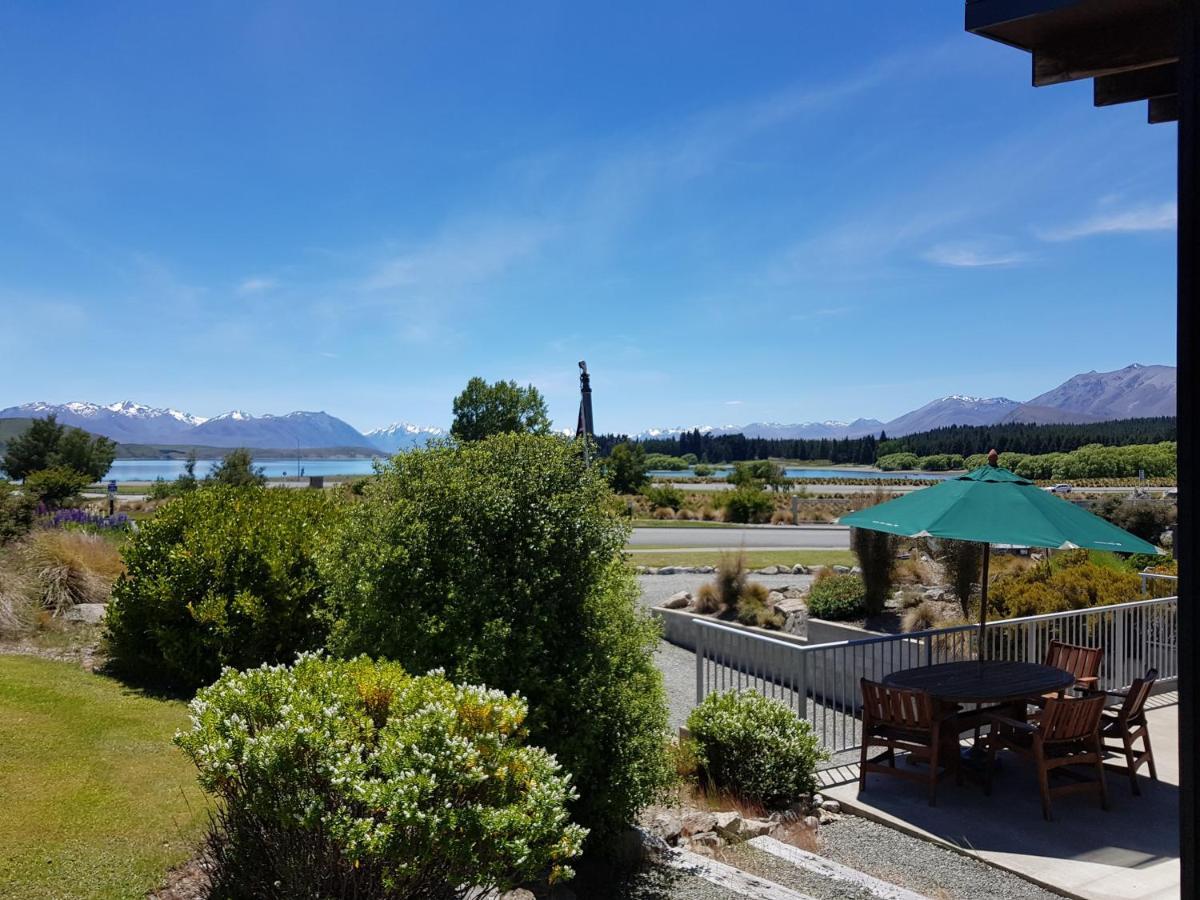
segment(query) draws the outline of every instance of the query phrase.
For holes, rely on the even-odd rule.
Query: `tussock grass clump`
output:
[[[782,625],[784,620],[782,615],[769,608],[767,601],[769,590],[762,584],[755,582],[749,582],[745,586],[737,601],[737,619],[741,624],[767,628],[779,629]]]
[[[18,551],[28,590],[39,605],[59,615],[69,607],[83,603],[106,603],[110,597],[113,585],[124,569],[118,549],[111,541],[101,536],[71,531],[40,531],[33,534]]]
[[[694,602],[694,608],[696,612],[709,615],[720,612],[722,608],[722,602],[716,586],[711,581],[701,585],[697,592]]]
[[[922,601],[917,605],[908,609],[903,617],[902,624],[903,631],[907,633],[927,630],[941,626],[942,620],[939,612],[929,601]]]

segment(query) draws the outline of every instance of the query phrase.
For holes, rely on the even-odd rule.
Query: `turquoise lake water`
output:
[[[269,478],[294,477],[302,472],[304,476],[364,475],[373,473],[373,459],[356,458],[352,459],[299,459],[300,473],[297,469],[297,460],[275,459],[255,459],[254,464],[262,469]],[[145,460],[117,459],[105,479],[121,482],[135,481],[174,480],[184,473],[184,460]],[[196,475],[201,478],[217,464],[218,460],[198,460],[196,466]]]

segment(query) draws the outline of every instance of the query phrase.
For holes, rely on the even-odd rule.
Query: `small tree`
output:
[[[92,435],[78,428],[71,428],[58,424],[55,415],[33,420],[26,431],[9,441],[3,461],[3,468],[11,478],[22,479],[34,472],[58,467],[69,468],[87,477],[87,484],[103,478],[110,468],[116,453],[116,444],[105,437]]]
[[[32,528],[36,507],[36,500],[26,492],[18,492],[8,481],[0,481],[0,545],[24,536]]]
[[[230,452],[211,471],[207,477],[209,481],[218,484],[236,486],[259,486],[265,484],[266,478],[262,468],[253,466],[253,459],[249,449],[239,448]]]
[[[944,539],[939,541],[940,549],[939,559],[949,582],[960,603],[965,618],[969,613],[970,599],[974,584],[978,583],[981,577],[983,545],[975,542]]]
[[[462,392],[453,401],[453,422],[450,435],[461,441],[472,441],[503,433],[547,433],[550,429],[550,422],[544,399],[535,386],[520,387],[515,381],[498,381],[489,385],[482,377],[472,377]]]
[[[91,481],[89,477],[65,466],[57,466],[28,474],[25,478],[23,486],[24,491],[51,510],[57,509],[77,496]]]
[[[891,591],[895,561],[896,538],[885,532],[856,528],[851,530],[851,546],[858,558],[864,586],[864,608],[868,616],[881,614]]]
[[[604,462],[604,470],[610,484],[615,492],[621,494],[638,493],[648,482],[648,466],[645,451],[641,444],[625,442],[613,447],[609,455]]]
[[[786,486],[787,482],[782,465],[769,460],[754,460],[736,464],[733,471],[727,479],[738,487],[769,487],[777,491]]]

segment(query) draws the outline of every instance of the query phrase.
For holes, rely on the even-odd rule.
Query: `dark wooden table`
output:
[[[950,703],[1000,704],[1067,689],[1076,681],[1068,671],[1041,664],[994,660],[952,662],[897,671],[883,677],[883,683],[891,687],[922,690],[938,700]]]

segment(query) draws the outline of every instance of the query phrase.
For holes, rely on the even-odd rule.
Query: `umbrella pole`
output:
[[[985,636],[987,616],[988,587],[990,552],[990,543],[985,543],[983,550],[981,585],[981,602],[979,644],[979,656],[980,660],[986,659],[987,654],[986,649]]]

